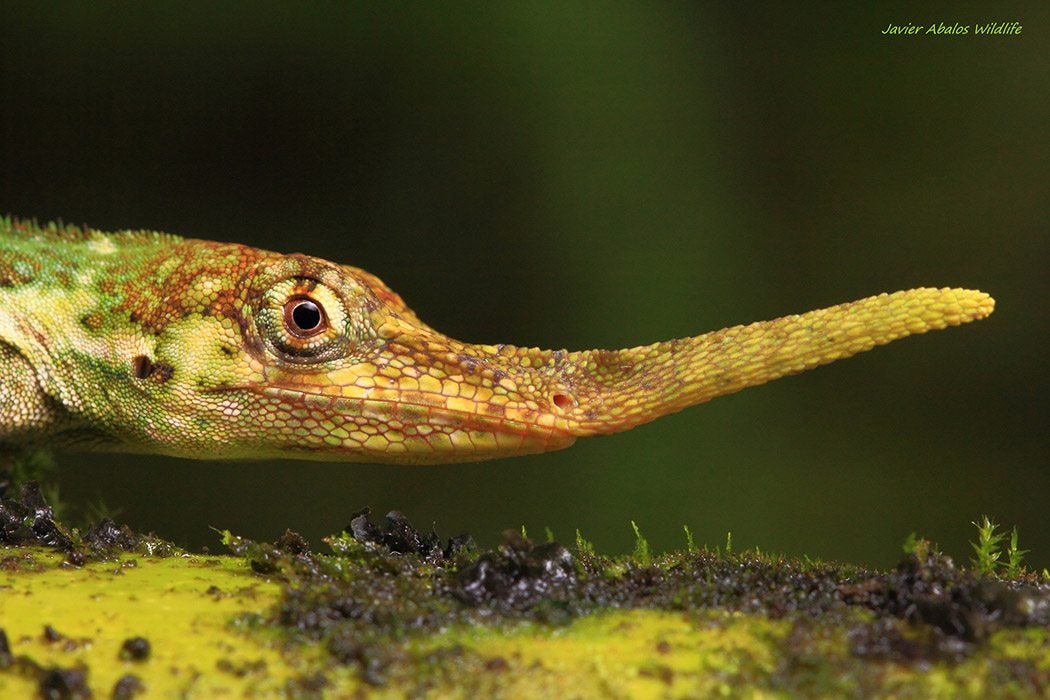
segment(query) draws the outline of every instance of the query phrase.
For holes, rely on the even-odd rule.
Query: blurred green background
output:
[[[296,3],[36,4],[3,2],[0,8],[0,212],[114,229],[147,228],[316,255],[361,266],[385,279],[428,324],[463,340],[564,348],[624,347],[797,312],[886,291],[922,285],[966,285],[992,291],[999,303],[994,317],[978,324],[905,341],[827,368],[715,401],[621,435],[584,441],[564,452],[471,465],[414,468],[293,462],[209,463],[130,456],[64,456],[60,476],[62,495],[76,506],[103,500],[129,523],[195,547],[218,544],[209,525],[271,540],[289,526],[314,539],[344,527],[352,511],[367,505],[380,514],[395,508],[446,535],[465,529],[492,545],[502,528],[522,526],[570,541],[576,528],[605,552],[629,551],[633,518],[657,549],[683,546],[682,525],[713,547],[731,530],[735,546],[890,566],[907,534],[916,530],[966,560],[973,520],[986,513],[1019,528],[1031,564],[1050,567],[1047,315],[1050,214],[1050,4],[779,4],[655,3],[300,4]],[[1015,21],[1023,23],[1021,36],[883,36],[888,23]]]

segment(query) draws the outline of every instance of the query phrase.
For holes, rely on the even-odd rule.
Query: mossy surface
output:
[[[755,553],[679,552],[646,557],[604,558],[583,545],[571,550],[555,542],[536,544],[511,531],[497,550],[477,553],[466,536],[440,541],[434,533],[421,533],[395,513],[379,526],[363,512],[352,517],[346,533],[327,539],[327,553],[318,553],[293,532],[268,545],[225,535],[233,555],[190,555],[106,522],[82,535],[55,523],[46,504],[32,489],[0,506],[0,697],[133,696],[144,690],[151,696],[331,695],[552,696],[694,697],[715,694],[873,694],[926,696],[1041,693],[1050,685],[1050,590],[1033,576],[1008,581],[974,577],[931,548],[919,548],[891,572],[871,572],[854,567],[789,560]]]
[[[76,682],[60,679],[61,672],[85,675],[83,686],[94,690],[96,696],[108,696],[125,675],[137,677],[142,685],[158,695],[177,695],[191,690],[210,697],[244,689],[272,690],[284,675],[273,671],[287,665],[278,646],[262,635],[255,637],[240,632],[230,622],[238,616],[265,614],[281,593],[278,583],[250,574],[243,562],[231,557],[174,556],[160,558],[128,553],[78,567],[69,565],[62,554],[35,547],[0,547],[0,620],[9,645],[6,671],[0,673],[0,697],[30,697],[37,688],[52,687],[58,695],[77,695]]]

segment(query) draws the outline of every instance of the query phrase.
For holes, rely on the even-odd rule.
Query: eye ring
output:
[[[328,318],[322,305],[312,298],[304,295],[298,295],[290,298],[283,304],[283,318],[285,329],[292,335],[298,338],[310,338],[326,331],[329,326]]]
[[[332,285],[310,276],[296,276],[271,281],[259,280],[266,283],[247,308],[253,319],[259,349],[283,363],[294,365],[306,365],[322,363],[347,356],[361,336],[364,323],[354,321],[353,313],[363,313],[356,308],[358,301],[348,290],[349,285],[338,280]]]

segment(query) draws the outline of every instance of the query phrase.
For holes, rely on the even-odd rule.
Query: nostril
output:
[[[553,404],[560,409],[566,409],[571,408],[574,402],[572,396],[562,393],[555,393],[552,397]]]

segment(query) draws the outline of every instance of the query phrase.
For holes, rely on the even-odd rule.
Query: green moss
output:
[[[532,543],[512,529],[494,552],[476,552],[467,536],[440,541],[435,533],[421,533],[395,512],[378,526],[364,512],[354,515],[346,532],[326,539],[328,552],[314,552],[305,540],[290,531],[271,544],[222,533],[233,556],[195,556],[156,546],[142,547],[143,539],[113,525],[66,537],[31,491],[26,503],[0,500],[0,559],[0,697],[17,697],[79,687],[103,696],[141,684],[154,695],[353,695],[363,691],[392,697],[428,693],[442,695],[696,697],[754,692],[799,695],[1023,695],[1037,693],[1050,682],[1049,588],[1030,574],[1004,582],[960,570],[931,544],[916,539],[899,567],[887,572],[751,552],[688,551],[612,558],[601,556],[578,534],[575,554],[556,542]],[[48,549],[24,541],[38,535],[54,540]]]
[[[633,553],[633,557],[636,562],[643,566],[650,566],[652,559],[649,544],[642,534],[637,524],[632,519],[631,525],[635,535],[635,545]]]

